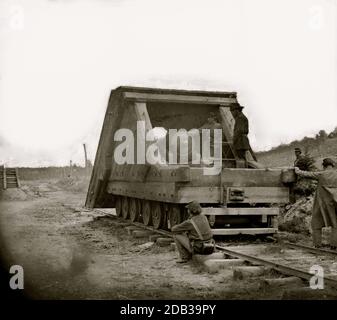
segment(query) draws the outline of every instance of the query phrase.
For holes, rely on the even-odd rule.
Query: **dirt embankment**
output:
[[[283,208],[279,217],[279,230],[285,232],[287,236],[282,236],[288,240],[296,242],[300,240],[307,243],[308,245],[312,245],[311,235],[312,231],[311,227],[312,209],[314,200],[314,196],[313,195],[306,197],[300,197],[294,204],[290,204]],[[327,227],[322,229],[322,244],[327,245],[331,242],[329,242],[331,231],[331,227]]]

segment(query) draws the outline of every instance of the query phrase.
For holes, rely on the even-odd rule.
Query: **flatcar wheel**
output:
[[[163,226],[164,218],[164,211],[160,202],[153,202],[152,205],[151,211],[152,215],[152,219],[153,225],[155,229],[159,229]]]
[[[122,198],[120,196],[116,196],[115,204],[116,214],[119,217],[123,216],[122,215]]]
[[[180,206],[175,204],[172,204],[171,206],[170,204],[168,217],[169,219],[169,224],[171,228],[175,225],[181,223],[183,219],[182,218],[182,214]]]
[[[130,219],[132,222],[136,222],[138,219],[139,218],[140,204],[139,200],[135,198],[128,198],[130,199],[129,204],[129,209]]]
[[[127,197],[123,197],[122,200],[122,215],[124,219],[127,219],[129,216],[129,198]]]
[[[151,208],[151,204],[150,201],[144,200],[142,204],[142,213],[143,223],[148,226],[152,224]]]

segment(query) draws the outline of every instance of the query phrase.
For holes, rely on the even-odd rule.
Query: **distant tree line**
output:
[[[272,148],[271,150],[267,151],[260,152],[260,154],[269,153],[267,152],[276,151],[281,151],[285,150],[289,148],[301,147],[305,149],[306,153],[309,148],[315,147],[323,141],[329,139],[337,138],[337,126],[334,130],[329,133],[328,134],[325,130],[321,130],[314,136],[316,137],[307,137],[307,136],[300,140],[295,140],[287,144],[283,143],[282,143],[278,146]]]
[[[337,126],[334,130],[327,135],[329,139],[330,138],[334,138],[337,137]]]

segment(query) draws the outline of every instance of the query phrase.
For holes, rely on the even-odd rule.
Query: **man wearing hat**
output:
[[[335,162],[329,158],[325,158],[322,163],[323,171],[311,172],[301,170],[297,167],[295,167],[295,173],[299,176],[318,180],[317,189],[314,198],[314,202],[312,212],[312,218],[311,225],[312,229],[313,243],[315,247],[322,247],[322,227],[332,227],[331,231],[330,246],[334,251],[337,247],[337,171],[335,167]]]
[[[250,150],[250,146],[248,137],[249,129],[249,123],[247,118],[242,112],[244,107],[237,103],[232,105],[230,109],[235,120],[233,136],[233,147],[237,155],[240,160],[246,160],[246,151]]]
[[[303,170],[305,168],[302,168],[303,164],[301,164],[301,162],[304,158],[304,155],[303,157],[302,152],[300,148],[298,147],[297,146],[294,150],[295,152],[295,156],[296,158],[294,162],[294,167],[297,167]]]
[[[202,214],[202,209],[200,205],[197,201],[193,201],[186,206],[190,218],[181,223],[172,227],[171,230],[174,235],[174,239],[179,253],[180,259],[176,263],[185,263],[189,261],[192,257],[192,253],[203,254],[211,254],[214,250],[214,242],[212,232],[208,220],[206,216]]]

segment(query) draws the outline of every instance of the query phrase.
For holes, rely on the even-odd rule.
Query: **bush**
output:
[[[328,138],[332,138],[337,137],[337,126],[330,134],[329,132]]]
[[[327,138],[328,136],[325,130],[320,130],[316,136],[316,139],[321,139],[323,140]]]

